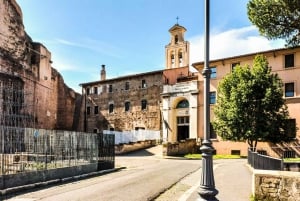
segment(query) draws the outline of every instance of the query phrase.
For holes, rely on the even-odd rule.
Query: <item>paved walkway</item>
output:
[[[249,201],[252,193],[252,172],[248,166],[246,159],[225,159],[221,160],[214,160],[214,175],[216,188],[219,192],[217,196],[218,200],[223,201],[232,201],[230,200],[239,201]],[[197,184],[190,188],[193,190],[190,194],[185,197],[181,197],[181,200],[193,201],[200,197],[197,193],[197,191],[200,183],[199,179]],[[201,174],[200,169],[198,172],[200,177]]]

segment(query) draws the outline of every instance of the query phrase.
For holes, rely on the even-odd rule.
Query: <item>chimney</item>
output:
[[[101,73],[101,81],[102,81],[106,79],[106,75],[105,66],[104,64],[100,65],[102,66]]]

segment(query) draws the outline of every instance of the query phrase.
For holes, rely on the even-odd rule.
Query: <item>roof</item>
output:
[[[177,29],[184,29],[182,30],[186,31],[186,28],[182,26],[177,23],[176,24],[172,26],[169,30],[169,32],[175,31]]]
[[[217,62],[227,60],[234,59],[242,57],[246,57],[255,55],[259,54],[263,54],[272,53],[285,50],[295,49],[300,48],[300,46],[296,47],[290,48],[281,48],[275,49],[264,51],[251,53],[239,55],[230,57],[217,59],[212,60],[208,61],[211,63],[212,62]],[[195,67],[195,66],[204,64],[204,61],[200,61],[202,62],[196,62],[191,65],[194,67]]]
[[[127,75],[113,78],[109,79],[95,81],[91,82],[83,83],[79,84],[79,86],[83,86],[81,87],[92,85],[99,84],[103,84],[103,83],[115,81],[120,80],[131,78],[142,76],[148,75],[155,74],[163,73],[163,70],[158,70],[156,71],[152,71],[143,73]]]

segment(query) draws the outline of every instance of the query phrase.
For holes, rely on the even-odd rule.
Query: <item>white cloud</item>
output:
[[[210,38],[210,59],[219,59],[228,57],[241,55],[245,54],[258,52],[272,49],[284,47],[284,41],[282,40],[271,41],[259,35],[257,29],[253,26],[243,27],[243,28],[227,30],[226,32],[211,33]],[[201,36],[196,36],[189,39],[190,43],[190,64],[197,62],[204,61],[204,35],[199,35]]]
[[[63,39],[58,38],[54,40],[56,41],[55,42],[61,45],[69,46],[79,48],[93,51],[98,53],[104,55],[116,58],[122,58],[120,53],[122,52],[119,48],[113,45],[106,42],[101,41],[92,39],[90,38],[84,38],[77,41],[71,41]]]
[[[78,72],[82,71],[82,68],[73,64],[72,65],[69,61],[65,61],[65,59],[62,59],[54,55],[52,55],[52,59],[53,63],[52,66],[60,72],[65,71],[74,71]]]

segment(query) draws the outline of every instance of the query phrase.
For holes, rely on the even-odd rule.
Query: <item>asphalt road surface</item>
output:
[[[161,156],[161,147],[157,146],[149,149],[136,152],[123,156],[116,157],[116,167],[126,167],[126,169],[104,175],[60,185],[48,187],[43,189],[34,189],[33,191],[20,194],[5,200],[14,201],[89,201],[141,201],[152,200],[184,177],[191,173],[196,171],[200,168],[201,164],[199,160],[164,159]]]

